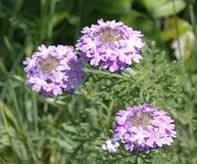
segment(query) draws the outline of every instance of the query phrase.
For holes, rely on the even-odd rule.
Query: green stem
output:
[[[175,14],[174,16],[175,20],[175,24],[177,39],[178,47],[180,55],[180,60],[177,61],[180,63],[180,64],[182,68],[182,73],[184,77],[185,74],[185,68],[184,61],[183,52],[181,50],[181,45],[179,37],[180,32],[179,34],[178,23],[176,16]],[[173,4],[174,14],[176,10],[175,0],[173,0]]]
[[[49,12],[50,18],[47,18],[47,19],[49,23],[48,23],[47,38],[49,40],[51,40],[53,34],[53,15],[55,15],[56,1],[57,0],[51,0],[50,3],[50,8]],[[52,19],[50,19],[51,17]]]
[[[86,68],[83,70],[87,73],[99,74],[102,75],[115,78],[124,79],[126,80],[127,78],[121,75],[113,73],[111,73],[100,70],[90,69]]]
[[[180,35],[178,27],[178,22],[175,14],[174,15],[175,21],[176,35],[178,43],[177,41],[178,45],[178,47],[180,55],[180,60],[181,58],[183,62],[183,54],[181,50],[181,44],[179,38],[179,33]],[[173,6],[174,14],[175,12],[176,14],[176,9],[175,0],[173,0]]]
[[[195,35],[196,39],[197,38],[197,34],[196,27],[195,28],[196,23],[195,18],[193,5],[190,3],[189,6],[189,14],[192,25],[193,31]]]

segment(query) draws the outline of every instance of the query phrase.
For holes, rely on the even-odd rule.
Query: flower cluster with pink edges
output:
[[[76,49],[75,51],[73,47],[60,45],[56,46],[52,45],[47,46],[43,45],[39,46],[37,50],[33,54],[31,58],[27,57],[25,61],[23,62],[25,66],[25,71],[27,79],[26,83],[30,88],[31,86],[33,91],[41,93],[45,97],[52,97],[60,95],[65,92],[69,92],[79,86],[82,80],[83,75],[84,75],[83,71],[84,63],[89,63],[91,66],[107,70],[111,72],[118,72],[128,67],[133,63],[139,63],[142,59],[140,52],[145,45],[145,44],[141,37],[143,36],[140,31],[134,30],[121,22],[111,21],[104,21],[100,19],[97,24],[93,25],[90,27],[85,27],[83,28],[81,37],[77,40]],[[80,55],[76,56],[79,51]]]
[[[44,97],[52,97],[60,95],[64,92],[68,92],[77,87],[81,84],[81,80],[84,74],[82,70],[82,63],[81,65],[78,59],[78,58],[73,49],[73,47],[60,45],[56,46],[50,46],[46,47],[45,45],[42,45],[38,47],[37,51],[34,52],[31,58],[27,57],[25,61],[24,61],[26,77],[27,77],[26,84],[31,87],[33,91],[41,93]]]
[[[83,60],[89,62],[91,66],[107,69],[111,72],[119,71],[129,66],[133,63],[139,63],[142,58],[140,51],[145,45],[145,44],[141,38],[143,36],[140,31],[134,30],[121,22],[112,21],[108,21],[104,22],[102,19],[98,20],[98,24],[94,24],[89,27],[84,27],[82,31],[82,35],[79,39],[76,45],[76,49],[81,52],[81,56]]]
[[[101,18],[97,23],[82,29],[82,33],[75,46],[75,50],[72,46],[58,45],[56,46],[52,45],[46,46],[45,44],[38,47],[31,57],[27,57],[23,63],[25,66],[24,70],[27,78],[26,85],[32,88],[33,91],[39,93],[44,97],[55,97],[67,92],[68,93],[74,90],[80,86],[85,75],[84,68],[86,64],[94,68],[101,69],[108,71],[111,73],[119,72],[130,66],[134,63],[138,63],[142,60],[141,51],[145,44],[145,43],[142,39],[142,35],[140,31],[137,31],[120,22],[112,21],[103,21]],[[171,144],[176,136],[175,126],[174,122],[167,113],[149,104],[142,105],[136,106],[120,110],[116,115],[115,120],[114,134],[112,138],[107,140],[102,146],[102,149],[109,152],[117,152],[121,144],[128,152],[149,152],[154,149]]]
[[[149,104],[145,104],[139,106],[129,107],[125,109],[121,110],[116,114],[115,121],[114,135],[112,139],[107,141],[103,146],[103,149],[110,152],[114,152],[118,150],[119,142],[123,144],[126,150],[133,152],[149,152],[153,149],[161,147],[165,145],[171,145],[171,144],[176,136],[176,134],[174,122],[166,112],[159,110],[155,107]]]

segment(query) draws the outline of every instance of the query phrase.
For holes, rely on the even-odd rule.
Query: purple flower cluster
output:
[[[166,112],[159,110],[153,106],[148,104],[144,104],[139,106],[129,107],[126,109],[119,111],[116,116],[115,121],[116,125],[115,126],[114,132],[113,144],[110,145],[104,144],[105,149],[103,150],[107,150],[111,153],[110,149],[117,150],[117,143],[115,143],[120,141],[120,142],[124,144],[126,150],[130,151],[131,152],[141,151],[148,152],[153,149],[156,148],[161,147],[164,145],[169,145],[173,142],[173,138],[177,137],[176,136],[175,126],[172,119],[168,116]],[[115,139],[116,142],[114,142]],[[109,140],[108,143],[110,142]]]
[[[35,51],[30,59],[28,56],[24,62],[25,67],[25,71],[27,78],[26,84],[31,87],[33,91],[41,93],[45,97],[52,97],[60,95],[64,92],[69,92],[79,86],[84,75],[83,66],[80,62],[81,59],[86,62],[90,62],[90,65],[108,70],[112,72],[120,71],[129,66],[134,62],[138,63],[142,58],[140,51],[145,45],[141,38],[142,36],[141,32],[136,31],[122,23],[122,22],[98,20],[98,24],[83,28],[82,33],[83,34],[79,39],[76,45],[76,50],[81,52],[80,58],[78,58],[74,51],[73,47],[60,45],[56,46],[47,46],[43,45],[39,46],[36,52]],[[112,139],[108,139],[105,144],[102,145],[103,150],[110,152],[117,152],[121,142],[124,145],[125,149],[131,152],[141,151],[148,152],[155,148],[161,147],[164,145],[170,145],[176,136],[174,121],[170,118],[166,112],[159,110],[153,106],[148,104],[137,106],[129,107],[118,112],[115,119],[114,135]]]
[[[83,73],[82,69],[82,65],[80,64],[78,59],[71,46],[65,46],[61,45],[55,46],[49,46],[47,47],[43,45],[41,45],[36,52],[34,52],[31,58],[27,57],[25,61],[23,62],[25,66],[25,71],[27,78],[26,84],[31,87],[32,87],[32,90],[36,92],[40,92],[44,97],[51,97],[59,95],[63,93],[64,92],[68,92],[73,89],[79,86],[84,73]]]
[[[112,72],[120,71],[132,64],[134,62],[138,63],[142,58],[140,51],[145,45],[141,38],[142,36],[141,32],[136,31],[120,22],[112,21],[108,21],[104,22],[102,19],[98,20],[98,24],[83,28],[82,33],[83,34],[79,39],[76,45],[76,50],[81,52],[80,58],[77,57],[73,50],[72,46],[62,46],[64,45],[52,46],[52,45],[47,47],[43,45],[39,46],[37,51],[33,53],[32,58],[27,58],[24,62],[25,67],[25,71],[27,78],[26,84],[31,87],[33,91],[41,93],[45,97],[51,97],[59,95],[66,91],[68,92],[80,85],[81,79],[83,75],[82,66],[78,60],[89,62],[90,60],[90,65],[96,67],[100,67],[108,70]]]
[[[134,62],[139,63],[142,58],[140,51],[145,45],[141,38],[143,36],[140,31],[136,31],[122,23],[123,22],[109,21],[104,22],[102,19],[98,20],[98,24],[94,25],[91,25],[91,27],[84,27],[82,31],[82,35],[79,39],[76,45],[76,49],[82,53],[81,56],[84,61],[89,61],[92,66],[107,69],[112,72],[114,72],[122,70],[130,65]]]

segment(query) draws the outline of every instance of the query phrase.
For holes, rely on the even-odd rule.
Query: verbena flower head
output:
[[[143,36],[140,31],[136,31],[121,22],[112,21],[108,21],[104,22],[101,18],[97,24],[93,25],[90,27],[84,27],[82,31],[82,35],[78,41],[76,45],[76,49],[82,53],[81,56],[84,61],[90,61],[90,64],[95,67],[100,67],[108,70],[114,72],[122,70],[130,65],[134,62],[139,63],[142,58],[140,51],[145,45],[141,38]]]
[[[82,66],[79,62],[77,57],[73,50],[73,48],[69,46],[57,45],[59,46],[50,46],[46,47],[45,45],[40,45],[42,46],[39,46],[36,52],[34,52],[31,58],[27,57],[25,61],[23,62],[25,66],[25,71],[27,78],[26,84],[31,87],[32,87],[32,90],[36,92],[40,92],[44,97],[51,97],[59,95],[63,93],[64,92],[68,92],[77,87],[80,85],[81,79],[83,75]]]
[[[175,126],[172,119],[168,116],[166,112],[159,110],[151,105],[147,104],[146,104],[138,106],[130,107],[126,109],[119,111],[116,116],[115,121],[114,138],[116,138],[116,142],[120,141],[120,142],[124,144],[126,150],[130,151],[131,152],[141,151],[148,152],[153,149],[156,148],[161,147],[164,145],[169,145],[173,142],[173,138],[177,137],[176,136]]]

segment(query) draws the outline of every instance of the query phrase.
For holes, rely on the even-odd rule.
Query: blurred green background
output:
[[[39,44],[65,44],[74,45],[77,39],[80,35],[80,31],[82,27],[96,23],[97,19],[111,20],[113,19],[121,21],[133,28],[142,31],[144,37],[148,44],[153,40],[157,42],[157,47],[166,51],[165,60],[170,62],[176,60],[181,63],[184,69],[182,86],[183,101],[176,111],[172,112],[178,124],[178,138],[170,154],[166,154],[155,157],[153,163],[172,163],[197,164],[197,147],[196,143],[197,121],[197,56],[197,44],[196,40],[197,34],[197,0],[32,0],[0,0],[0,112],[0,164],[15,164],[44,163],[48,164],[81,163],[106,163],[100,160],[96,161],[98,152],[87,147],[93,143],[98,145],[103,143],[97,143],[93,141],[103,137],[100,133],[103,128],[111,128],[112,125],[103,124],[103,126],[96,125],[92,127],[87,123],[89,118],[95,118],[94,122],[98,119],[94,112],[80,112],[86,107],[79,102],[80,97],[74,96],[67,96],[54,101],[50,99],[46,101],[36,94],[31,92],[24,84],[25,81],[22,62],[26,56],[30,56]],[[117,159],[107,163],[122,163]],[[109,102],[106,108],[113,108]],[[100,152],[102,159],[107,158]],[[71,117],[73,121],[64,121],[70,119]],[[89,98],[93,95],[86,95]],[[80,144],[75,145],[76,141]],[[75,138],[78,134],[79,138]],[[100,140],[104,142],[104,138]]]

